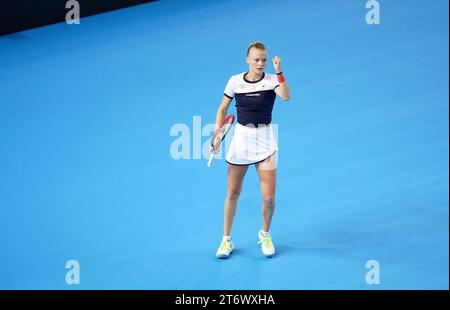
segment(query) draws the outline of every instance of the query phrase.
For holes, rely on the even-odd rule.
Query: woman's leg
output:
[[[277,154],[276,152],[268,158],[262,162],[256,164],[256,169],[258,173],[260,180],[260,187],[263,198],[262,208],[263,224],[262,231],[268,232],[270,228],[275,207],[276,176]]]
[[[237,204],[238,199],[241,192],[243,180],[246,173],[248,169],[247,165],[243,166],[229,165],[228,166],[228,188],[227,195],[225,200],[224,209],[224,236],[230,236],[231,228],[236,210]]]

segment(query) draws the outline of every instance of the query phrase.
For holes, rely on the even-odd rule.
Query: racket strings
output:
[[[234,122],[234,115],[231,114],[223,121],[220,127],[216,131],[211,141],[211,145],[215,151],[216,150],[217,150],[226,135],[232,126]]]
[[[224,124],[220,130],[217,134],[214,140],[214,144],[213,146],[214,148],[218,147],[229,130],[231,128],[232,124],[231,122]]]

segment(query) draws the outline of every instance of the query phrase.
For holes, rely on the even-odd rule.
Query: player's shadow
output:
[[[276,246],[276,256],[289,255],[287,254],[298,252],[299,250],[298,248],[285,244],[279,244],[277,245]]]
[[[243,248],[236,248],[232,250],[234,251],[233,252],[231,256],[236,255],[242,255],[246,253],[247,251]]]
[[[276,247],[276,256],[290,255],[295,254],[295,255],[302,254],[306,254],[319,253],[324,254],[328,253],[331,254],[341,252],[342,248],[338,246],[334,245],[324,245],[300,244],[295,246],[288,244],[278,244]]]

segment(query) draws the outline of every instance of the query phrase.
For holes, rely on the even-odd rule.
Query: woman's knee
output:
[[[269,206],[274,206],[275,204],[275,195],[264,195],[263,198],[264,203]]]
[[[227,194],[227,198],[233,200],[237,200],[239,197],[241,190],[241,188],[240,188],[232,187],[234,188],[229,188]]]

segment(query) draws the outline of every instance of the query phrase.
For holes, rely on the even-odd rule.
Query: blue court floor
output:
[[[367,25],[365,1],[307,0],[261,1],[169,0],[159,1],[82,19],[80,25],[57,24],[0,37],[0,289],[449,289],[449,81],[448,0],[381,0],[381,25]],[[278,125],[279,158],[277,186],[277,208],[271,230],[278,253],[273,259],[264,259],[256,243],[261,221],[261,196],[254,166],[247,172],[232,234],[237,250],[229,260],[217,260],[214,255],[222,236],[222,212],[226,189],[226,163],[219,159],[208,170],[206,157],[195,156],[199,145],[209,140],[209,134],[200,135],[193,122],[201,117],[201,128],[213,122],[228,77],[246,70],[245,51],[251,41],[264,41],[270,57],[279,54],[292,97],[288,103],[277,99],[272,120]],[[175,124],[185,124],[190,131],[189,159],[174,160],[169,149],[177,137],[169,134]],[[80,285],[66,285],[66,261],[75,260],[80,263]],[[380,285],[368,285],[365,280],[369,259],[380,263]],[[270,62],[266,72],[274,72]],[[236,113],[233,104],[228,113]]]

